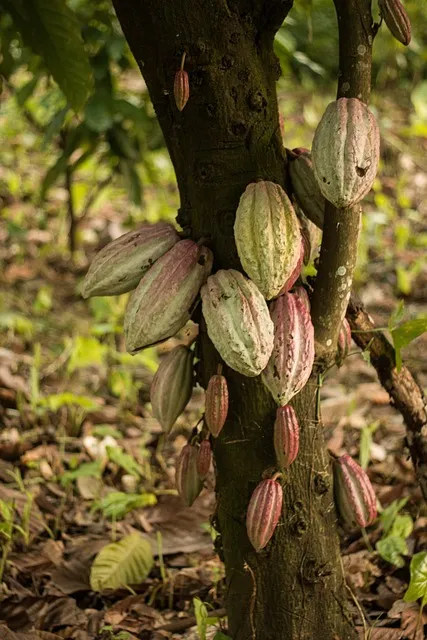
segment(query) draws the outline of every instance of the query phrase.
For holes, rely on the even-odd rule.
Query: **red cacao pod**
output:
[[[283,498],[283,492],[282,487],[275,479],[265,479],[259,483],[252,494],[247,511],[246,521],[246,525],[248,537],[252,545],[257,552],[264,548],[268,543],[274,532],[281,515]]]
[[[314,172],[321,192],[336,208],[348,208],[360,201],[370,190],[376,175],[379,158],[380,144],[379,130],[374,116],[365,104],[356,98],[341,98],[328,105],[316,130],[313,141],[312,150],[312,157]]]
[[[176,462],[176,474],[175,479],[176,487],[180,496],[187,505],[191,506],[200,493],[203,487],[203,483],[200,477],[197,468],[198,450],[194,445],[186,444],[183,448]]]
[[[300,233],[298,220],[291,202],[281,186],[269,181],[259,181],[248,185],[240,199],[236,214],[234,232],[237,250],[243,267],[247,274],[256,285],[266,299],[270,299],[278,295],[280,291],[293,272],[298,262],[300,243]]]
[[[181,414],[191,398],[193,383],[193,371],[192,367],[193,355],[190,349],[182,345],[178,345],[162,361],[153,379],[150,390],[150,396],[154,417],[158,420],[164,432],[169,433],[175,423],[177,418]]]
[[[174,96],[176,105],[179,111],[183,110],[188,101],[190,93],[189,86],[189,78],[188,74],[185,70],[181,69],[176,72],[174,80]]]
[[[85,278],[82,290],[82,297],[119,295],[135,289],[143,276],[153,264],[157,260],[177,243],[181,239],[172,225],[162,222],[154,224],[146,224],[135,230],[122,235],[101,249],[92,262]]]
[[[335,500],[340,515],[344,522],[349,526],[355,526],[366,527],[374,521],[377,515],[376,500],[374,491],[368,476],[359,464],[354,461],[349,454],[345,454],[334,461],[334,486]]]
[[[285,469],[289,467],[295,459],[298,453],[299,447],[299,425],[296,414],[292,406],[286,405],[277,409],[276,414],[276,418],[274,426],[274,448],[278,464],[280,468]]]
[[[293,191],[298,204],[304,213],[318,228],[322,229],[324,221],[325,199],[320,190],[314,173],[312,160],[310,151],[302,148],[293,149],[293,154],[290,154],[289,170]]]
[[[205,419],[208,427],[212,435],[216,438],[222,429],[226,420],[228,411],[228,387],[226,379],[223,375],[215,374],[210,379],[206,390],[205,407]]]
[[[346,318],[344,318],[339,334],[338,338],[337,351],[337,359],[338,363],[342,363],[347,356],[350,350],[351,346],[352,337],[351,336],[351,329],[349,324]]]
[[[274,327],[269,314],[268,308],[263,296],[254,283],[235,270],[220,270],[208,278],[207,283],[201,288],[202,308],[209,336],[224,362],[231,368],[248,377],[258,376],[266,366],[273,347],[273,333]]]
[[[211,463],[212,457],[212,451],[211,446],[209,440],[203,440],[198,450],[197,459],[197,470],[199,475],[201,479],[204,479],[207,475],[209,471]]]
[[[166,339],[181,329],[190,318],[190,309],[196,298],[212,267],[213,257],[210,250],[190,240],[182,240],[176,244],[149,269],[130,298],[126,311],[124,325],[127,351],[132,352]]]
[[[270,313],[275,327],[273,351],[267,366],[262,373],[262,379],[276,401],[281,406],[286,405],[305,385],[310,375],[314,360],[314,329],[311,319],[306,295],[302,294],[300,286],[295,293],[287,293],[273,301],[270,306]]]
[[[278,295],[282,295],[292,289],[293,286],[301,274],[305,252],[305,245],[302,237],[301,242],[300,254],[296,265],[293,272],[285,283],[282,289]]]
[[[387,26],[394,37],[405,46],[409,45],[411,38],[411,23],[406,11],[400,0],[378,0],[378,2],[381,14]]]

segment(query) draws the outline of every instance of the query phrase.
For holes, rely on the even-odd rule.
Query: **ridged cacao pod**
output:
[[[293,292],[294,296],[298,297],[301,302],[305,305],[309,313],[311,309],[311,305],[309,297],[307,292],[305,288],[301,286],[299,286],[295,288]]]
[[[296,414],[292,406],[286,405],[277,409],[276,414],[276,418],[274,426],[274,448],[278,464],[280,468],[285,469],[289,467],[295,459],[299,450],[299,425]]]
[[[176,421],[179,415],[183,412],[191,397],[193,385],[193,354],[187,347],[180,345],[172,350],[162,361],[153,379],[150,390],[150,397],[152,405],[153,416],[158,420],[164,432],[169,433]]]
[[[205,419],[212,436],[217,437],[222,429],[226,420],[228,411],[228,388],[226,379],[223,375],[215,374],[210,379],[206,390],[205,407]]]
[[[342,363],[347,356],[350,350],[351,346],[352,337],[351,336],[351,329],[349,324],[346,318],[344,318],[339,334],[338,338],[337,349],[337,359],[339,363]]]
[[[83,284],[82,293],[83,298],[88,298],[94,296],[106,296],[119,295],[135,289],[143,276],[157,259],[174,246],[181,239],[172,225],[162,222],[154,224],[146,224],[136,230],[122,235],[101,249],[92,262],[87,273]]]
[[[211,463],[212,455],[212,451],[211,446],[209,440],[203,440],[198,450],[197,459],[197,470],[199,475],[201,479],[204,479],[207,475],[209,471]]]
[[[239,271],[231,270],[220,270],[208,278],[207,283],[201,288],[202,308],[207,327],[207,332],[215,347],[226,364],[236,371],[248,377],[258,376],[266,366],[273,348],[274,326],[269,314],[267,305],[261,293],[253,282],[243,276]]]
[[[280,185],[267,181],[259,181],[248,185],[240,200],[236,213],[234,228],[234,233],[238,254],[244,269],[250,278],[257,286],[266,299],[270,299],[278,295],[283,286],[294,270],[299,259],[300,232],[297,218],[293,207],[288,197]]]
[[[301,238],[300,253],[297,263],[294,270],[285,283],[279,294],[282,295],[290,290],[293,286],[297,280],[301,273],[302,269],[305,252],[305,246],[303,238]]]
[[[312,149],[312,156],[314,172],[321,192],[336,208],[348,208],[360,201],[370,190],[376,175],[379,158],[380,144],[379,130],[374,116],[365,104],[356,98],[341,98],[329,104],[315,132]]]
[[[334,486],[335,500],[340,515],[344,522],[349,526],[355,526],[366,527],[374,521],[377,515],[376,500],[374,491],[368,476],[359,464],[354,461],[349,454],[345,454],[334,461]]]
[[[289,168],[289,172],[293,190],[296,200],[304,213],[318,228],[323,229],[325,206],[325,199],[320,190],[314,173],[312,160],[310,151],[306,149],[296,148],[290,156]]]
[[[409,45],[411,38],[411,23],[406,11],[400,0],[379,0],[378,2],[381,14],[387,26],[394,37],[405,46]]]
[[[306,265],[313,261],[318,256],[322,238],[322,230],[312,222],[303,212],[299,207],[296,207],[296,212],[300,223],[302,239],[304,246],[304,256],[303,260]]]
[[[182,111],[187,103],[189,98],[189,77],[186,71],[181,69],[176,72],[174,80],[174,96],[176,105],[179,111]]]
[[[176,462],[176,469],[175,482],[177,490],[180,496],[187,505],[191,506],[200,493],[203,487],[203,483],[199,475],[197,468],[198,449],[194,445],[186,444],[183,448]]]
[[[127,307],[124,322],[127,351],[133,352],[172,336],[183,327],[190,317],[190,309],[202,285],[205,281],[211,270],[213,259],[212,253],[208,248],[201,246],[190,240],[182,240],[176,244],[149,269],[132,295]]]
[[[296,293],[287,293],[273,301],[270,307],[270,312],[274,325],[274,346],[268,365],[262,373],[262,379],[277,403],[281,406],[286,405],[305,385],[310,375],[314,360],[314,330],[306,297],[298,290]]]
[[[246,522],[247,534],[252,545],[257,552],[264,548],[271,538],[274,532],[281,515],[283,498],[282,486],[275,479],[265,479],[259,483],[252,494],[247,511]]]

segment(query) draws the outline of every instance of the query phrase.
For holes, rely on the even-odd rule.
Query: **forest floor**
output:
[[[56,245],[60,229],[54,214],[41,225],[38,208],[25,200],[11,198],[7,203],[7,223],[0,231],[3,295],[0,310],[0,535],[3,539],[0,584],[0,637],[4,640],[94,640],[159,640],[163,638],[212,638],[224,624],[224,570],[214,548],[209,520],[215,502],[213,470],[207,478],[205,489],[191,508],[185,507],[174,489],[174,462],[191,429],[203,414],[203,390],[198,388],[169,438],[165,438],[150,411],[149,386],[160,357],[178,342],[174,339],[133,359],[125,354],[121,328],[125,298],[83,301],[79,294],[82,279],[97,246],[124,231],[120,226],[120,215],[106,203],[83,224],[86,254],[80,248],[73,263]],[[320,395],[325,438],[333,454],[347,452],[365,463],[382,509],[390,509],[366,531],[341,532],[343,565],[355,618],[362,637],[365,624],[374,628],[368,638],[380,640],[423,640],[427,614],[421,619],[419,604],[402,600],[410,580],[410,561],[416,553],[427,550],[427,515],[405,441],[405,427],[401,416],[390,404],[388,394],[379,383],[374,369],[353,343],[352,352],[341,367],[329,371]],[[422,247],[411,240],[423,231],[423,213],[407,227],[403,216],[382,220],[373,238],[369,225],[365,227],[356,289],[378,327],[386,327],[400,300],[404,299],[406,320],[426,312],[427,275],[424,269],[411,269],[422,257]],[[89,579],[95,556],[107,544],[136,532],[142,532],[150,544],[155,562],[147,578],[132,589],[93,590]],[[424,389],[427,384],[427,336],[423,335],[403,350],[404,360]],[[59,187],[54,193],[60,208],[65,196]],[[367,215],[378,216],[378,208],[369,202]],[[425,200],[425,180],[415,200]],[[390,178],[388,186],[392,193],[397,184]],[[207,620],[203,603],[211,615]]]

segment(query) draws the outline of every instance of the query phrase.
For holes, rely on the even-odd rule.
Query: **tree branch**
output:
[[[357,249],[361,217],[359,205],[345,210],[336,208],[327,201],[319,266],[312,303],[312,317],[315,328],[316,350],[318,360],[322,366],[329,366],[334,360],[339,331],[345,314],[351,290],[353,276],[357,255]],[[346,97],[355,97],[367,103],[370,96],[372,56],[372,44],[374,36],[371,12],[371,0],[334,0],[338,20],[339,36],[339,66],[337,98]]]
[[[402,415],[407,426],[407,440],[417,477],[425,500],[427,500],[427,408],[423,391],[414,379],[409,370],[404,366],[397,372],[395,360],[395,350],[386,337],[382,332],[375,331],[375,326],[359,300],[352,296],[347,309],[347,318],[353,331],[364,332],[352,334],[353,339],[360,348],[369,350],[371,363],[377,371],[380,382],[390,395],[391,401]]]

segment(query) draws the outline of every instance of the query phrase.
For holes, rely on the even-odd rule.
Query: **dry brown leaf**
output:
[[[152,630],[160,616],[155,609],[146,605],[144,601],[146,596],[128,596],[111,607],[105,614],[104,621],[118,629],[125,630],[131,632],[139,633],[143,630]]]
[[[403,638],[401,630],[393,628],[385,627],[373,628],[369,628],[367,635],[362,627],[357,627],[356,630],[358,631],[360,640],[400,640]]]

